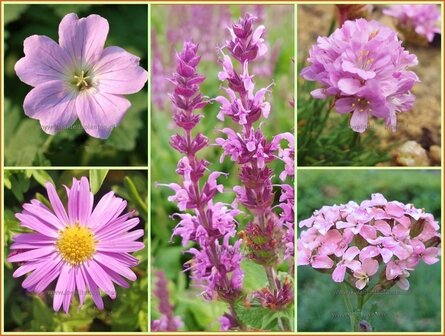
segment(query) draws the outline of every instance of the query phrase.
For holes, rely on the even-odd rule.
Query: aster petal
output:
[[[38,258],[49,255],[50,254],[55,251],[55,247],[53,246],[46,246],[44,247],[38,248],[28,251],[20,253],[15,254],[8,257],[7,260],[9,262],[20,262],[38,259]]]
[[[102,197],[102,198],[97,205],[93,211],[92,215],[90,217],[88,224],[95,234],[99,230],[111,221],[115,220],[125,208],[128,203],[119,197],[115,197],[113,192],[111,192]]]
[[[66,314],[68,314],[70,305],[75,291],[75,269],[71,267],[70,267],[68,271],[68,276],[65,289],[65,294],[62,301],[63,301],[63,308]]]
[[[79,221],[79,215],[78,217],[79,209],[79,189],[80,183],[77,179],[73,178],[71,189],[67,188],[66,188],[68,196],[68,212],[69,220],[70,224],[73,224]]]
[[[102,265],[114,271],[128,279],[134,282],[137,278],[136,274],[130,269],[116,260],[109,256],[104,253],[97,253],[94,257],[95,260]]]
[[[140,220],[136,217],[130,219],[125,221],[126,220],[120,221],[116,220],[103,227],[103,229],[99,231],[99,232],[95,234],[96,238],[99,240],[111,239],[123,233],[128,231],[134,227],[139,224]]]
[[[80,266],[80,270],[91,295],[95,304],[96,304],[97,308],[101,310],[104,309],[103,299],[102,298],[100,294],[98,286],[95,283],[89,274],[84,266]]]
[[[59,28],[59,44],[75,61],[82,60],[82,63],[91,65],[100,58],[109,30],[109,25],[107,20],[98,15],[89,15],[88,17],[79,19],[77,15],[72,13],[65,16],[60,23]]]
[[[140,250],[144,248],[144,244],[141,242],[124,242],[117,240],[113,241],[101,242],[96,247],[97,252],[98,251],[107,252],[134,252]]]
[[[18,268],[14,271],[13,276],[15,278],[17,278],[28,273],[33,271],[41,266],[41,265],[45,264],[48,260],[49,259],[38,259],[35,261],[27,262]]]
[[[49,269],[35,286],[33,287],[33,291],[38,294],[44,291],[60,274],[62,267],[64,263],[59,257],[57,258],[56,259],[56,263],[53,268]],[[27,289],[30,290],[30,288]]]
[[[126,280],[117,273],[114,271],[110,269],[105,266],[103,266],[104,269],[110,278],[113,282],[121,287],[125,288],[129,288],[129,286],[130,286]]]
[[[55,241],[55,239],[39,233],[22,233],[20,234],[16,234],[13,238],[14,244],[17,243],[19,244],[26,243],[38,245],[44,245],[53,244]]]
[[[33,35],[25,39],[24,44],[24,51],[25,57],[22,58],[16,63],[14,68],[17,75],[22,82],[35,87],[50,81],[63,79],[64,73],[69,62],[69,58],[66,52],[54,41],[46,36]]]
[[[84,277],[80,267],[77,267],[75,270],[75,279],[77,290],[78,293],[80,306],[82,306],[85,300],[86,294],[87,288],[86,290],[86,285]]]
[[[59,197],[53,184],[47,181],[46,186],[46,187],[49,199],[54,211],[56,215],[62,223],[69,223],[69,221],[68,216],[64,207]]]
[[[116,292],[114,286],[112,282],[106,273],[100,265],[93,260],[89,260],[86,264],[85,269],[99,288],[113,300],[116,296]]]
[[[57,265],[61,258],[55,257],[55,253],[54,255],[49,255],[46,259],[45,263],[41,265],[24,280],[22,284],[22,287],[27,289],[33,287],[47,275],[50,271],[54,269]]]
[[[95,65],[94,69],[95,75],[95,80],[97,77],[99,91],[108,93],[121,95],[126,94],[132,94],[141,90],[144,86],[148,79],[148,72],[139,65],[140,58],[118,47],[113,46],[105,49],[100,59]]]
[[[131,104],[128,100],[122,97],[102,92],[92,92],[84,91],[79,94],[76,100],[76,108],[79,119],[83,127],[88,134],[96,138],[107,139],[113,129],[119,125],[126,112],[130,108]]]
[[[67,128],[73,124],[77,118],[75,103],[75,93],[70,90],[62,80],[51,80],[39,85],[30,91],[25,98],[23,105],[24,111],[27,116],[40,122],[42,129],[45,133],[53,135],[62,130]]]
[[[39,204],[35,203],[28,203],[23,205],[24,210],[25,210],[30,214],[39,219],[39,221],[60,230],[64,228],[64,223],[61,222],[48,208],[40,206]]]
[[[78,203],[78,207],[79,215],[78,213],[79,221],[79,225],[86,225],[91,214],[93,206],[94,197],[90,190],[90,186],[87,177],[82,177],[79,184]]]
[[[54,293],[53,304],[53,310],[58,312],[63,302],[65,297],[67,294],[67,285],[69,280],[71,267],[69,264],[65,263],[62,268],[61,271],[60,275],[58,279]]]

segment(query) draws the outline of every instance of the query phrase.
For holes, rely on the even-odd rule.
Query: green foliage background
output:
[[[325,205],[344,203],[353,200],[357,202],[370,198],[371,193],[381,192],[388,200],[396,200],[406,203],[410,203],[433,214],[440,223],[441,217],[441,180],[440,171],[393,170],[333,170],[329,171],[313,170],[300,170],[297,175],[298,187],[297,195],[298,203],[297,212],[299,221],[308,218],[313,211]],[[365,307],[365,315],[376,332],[417,332],[440,331],[441,315],[441,267],[440,262],[433,265],[426,265],[422,262],[409,276],[410,288],[407,292],[394,288],[385,295],[376,295]],[[298,304],[298,313],[297,322],[299,331],[349,331],[350,323],[340,290],[340,286],[332,281],[330,276],[316,271],[308,266],[298,267],[298,284],[297,288]]]
[[[147,164],[148,139],[147,114],[147,88],[127,97],[132,104],[120,125],[112,131],[111,136],[106,140],[95,139],[86,134],[77,120],[72,128],[64,130],[53,136],[44,133],[40,127],[39,121],[28,118],[23,111],[23,102],[26,95],[32,88],[19,80],[14,71],[14,65],[23,55],[23,40],[34,34],[48,36],[58,42],[58,25],[65,14],[74,12],[81,18],[95,13],[109,20],[110,29],[106,46],[114,45],[119,46],[140,57],[142,67],[147,68],[148,56],[147,46],[148,42],[148,7],[144,5],[95,5],[85,4],[49,5],[5,4],[4,9],[4,45],[5,49],[4,90],[4,133],[5,166],[78,166],[82,165],[95,166],[143,166]]]
[[[47,293],[54,290],[55,281],[40,295],[29,293],[20,286],[25,277],[13,278],[12,274],[18,265],[5,262],[3,269],[4,274],[3,311],[5,315],[5,331],[62,332],[103,331],[124,331],[128,332],[147,331],[148,323],[148,278],[147,274],[148,254],[148,236],[144,235],[144,241],[146,248],[133,254],[140,260],[139,265],[133,269],[138,278],[127,289],[116,286],[117,298],[113,300],[104,296],[105,309],[101,312],[97,309],[89,294],[83,307],[79,308],[77,295],[71,305],[69,315],[62,312],[55,313],[52,308],[52,296]],[[9,247],[15,234],[23,232],[28,229],[21,228],[14,214],[23,210],[21,205],[35,198],[48,203],[44,184],[48,181],[54,182],[62,202],[66,204],[66,194],[63,185],[71,186],[73,177],[89,176],[93,193],[96,192],[94,205],[106,193],[113,189],[118,196],[128,200],[127,210],[135,210],[141,221],[137,228],[147,230],[147,173],[142,171],[105,171],[63,171],[53,170],[49,171],[39,170],[6,170],[5,173],[4,252],[5,257],[9,254]]]
[[[189,273],[184,273],[182,265],[191,257],[185,253],[179,239],[170,240],[172,230],[177,223],[168,217],[179,210],[166,199],[171,193],[170,189],[154,186],[151,191],[151,214],[152,242],[151,249],[153,272],[162,269],[170,281],[171,302],[175,305],[175,314],[181,316],[185,324],[184,330],[197,331],[219,331],[218,318],[228,309],[225,305],[214,301],[210,303],[203,300],[200,294],[201,289],[192,287],[188,278]],[[280,6],[264,6],[266,33],[265,39],[269,46],[279,41],[281,46],[272,77],[267,79],[255,75],[256,90],[275,82],[266,98],[272,105],[270,118],[264,121],[262,128],[267,138],[283,132],[293,132],[293,108],[288,104],[293,95],[293,75],[294,35],[293,6]],[[152,105],[151,145],[152,167],[152,182],[166,183],[179,182],[179,178],[175,171],[180,155],[169,146],[169,138],[176,130],[172,129],[172,110],[170,104],[167,100],[164,111]],[[219,201],[230,203],[235,199],[231,187],[238,184],[237,169],[228,158],[222,163],[218,162],[222,151],[217,146],[210,146],[198,154],[210,162],[209,170],[229,173],[229,177],[220,179],[225,187],[226,193],[217,196]],[[172,56],[167,53],[173,49],[182,50],[182,42],[174,45],[167,38],[168,23],[175,18],[169,17],[169,6],[153,5],[151,9],[152,28],[161,49],[164,61]],[[202,112],[204,116],[198,128],[213,144],[220,135],[219,130],[225,127],[234,127],[230,119],[222,123],[216,117],[219,110],[218,104],[214,103],[204,108]],[[202,60],[197,70],[207,77],[201,88],[204,95],[212,98],[224,94],[217,76],[222,66],[213,61]],[[264,271],[255,267],[253,263],[244,263],[242,268],[246,271],[245,290],[261,288],[267,281],[263,275]],[[233,22],[247,11],[253,10],[253,6],[229,5]],[[154,297],[152,303],[152,319],[158,318],[157,301]],[[228,34],[221,40],[215,39],[215,54],[219,53],[217,47],[223,45]],[[273,171],[280,172],[283,168],[281,163],[277,163]],[[238,216],[242,227],[247,217],[247,212],[245,216]],[[274,183],[279,183],[278,172]],[[169,86],[167,95],[173,88]],[[193,41],[199,44],[199,38]],[[277,13],[281,13],[278,21]],[[213,25],[218,23],[208,22]]]

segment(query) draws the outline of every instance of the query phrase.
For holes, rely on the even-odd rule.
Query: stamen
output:
[[[56,243],[57,248],[63,259],[72,265],[79,265],[92,257],[95,251],[95,242],[93,232],[88,228],[76,224],[76,225],[68,227],[61,232],[59,238]]]

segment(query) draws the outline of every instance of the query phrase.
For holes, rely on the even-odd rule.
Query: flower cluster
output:
[[[204,182],[204,177],[209,162],[197,158],[196,153],[208,145],[208,139],[201,132],[193,136],[192,131],[199,122],[202,116],[193,112],[204,107],[208,102],[200,92],[200,84],[204,81],[205,77],[198,74],[196,70],[200,59],[197,53],[197,45],[191,42],[185,42],[182,51],[177,54],[176,59],[177,64],[176,71],[170,81],[174,86],[174,90],[170,97],[174,107],[174,114],[173,118],[176,124],[184,132],[171,136],[170,145],[185,156],[178,163],[176,172],[181,176],[182,180],[181,184],[173,183],[166,185],[176,193],[168,198],[171,202],[177,202],[179,210],[183,213],[173,214],[180,220],[172,235],[181,236],[184,247],[190,240],[199,243],[199,248],[191,248],[188,252],[194,256],[193,260],[185,266],[192,271],[192,277],[195,282],[201,284],[204,288],[203,294],[206,299],[219,299],[232,304],[240,297],[242,288],[243,274],[240,267],[241,257],[240,247],[241,241],[237,241],[233,246],[229,240],[236,235],[236,221],[234,217],[240,212],[225,204],[213,201],[214,196],[225,189],[216,180],[224,173],[218,172],[211,172]],[[187,214],[186,210],[192,211]]]
[[[247,208],[254,216],[241,234],[247,248],[246,257],[263,266],[268,276],[269,286],[255,296],[262,303],[269,307],[269,303],[278,309],[282,309],[291,303],[290,296],[286,294],[293,289],[290,285],[281,283],[276,276],[275,268],[281,260],[280,256],[285,248],[287,257],[292,254],[290,236],[287,232],[293,231],[293,199],[293,189],[289,186],[283,187],[281,219],[273,210],[274,193],[272,182],[273,171],[268,165],[279,157],[284,161],[285,169],[281,176],[283,180],[289,175],[293,176],[293,136],[289,133],[277,135],[271,142],[265,137],[260,127],[253,126],[261,117],[268,118],[271,108],[270,104],[265,100],[269,87],[255,90],[254,76],[248,73],[251,62],[264,55],[268,50],[263,38],[265,27],[261,25],[254,29],[255,16],[247,14],[229,28],[230,36],[222,51],[222,70],[218,76],[221,81],[226,81],[228,85],[225,89],[228,97],[219,96],[214,99],[220,104],[219,120],[223,120],[228,116],[240,129],[239,133],[231,128],[223,128],[222,133],[226,136],[218,138],[216,142],[223,150],[221,161],[227,156],[240,166],[240,180],[242,185],[234,187],[237,202]],[[281,147],[281,140],[287,140],[288,147]],[[285,247],[280,244],[283,240],[287,242]],[[238,65],[234,65],[232,58],[238,61]],[[231,56],[223,53],[226,49]],[[287,225],[292,230],[286,230]]]
[[[114,128],[120,123],[131,104],[124,96],[138,92],[143,88],[147,80],[147,72],[139,64],[139,58],[119,47],[111,46],[104,48],[109,29],[108,21],[99,15],[92,15],[80,19],[72,12],[63,18],[59,26],[59,44],[46,36],[33,35],[24,40],[24,56],[15,64],[15,70],[21,81],[33,87],[25,99],[23,107],[25,114],[31,118],[39,120],[43,131],[49,134],[55,134],[69,127],[78,119],[87,133],[93,137],[107,139]]]
[[[173,307],[169,301],[169,295],[167,287],[167,280],[163,272],[159,271],[157,274],[157,278],[154,294],[159,300],[159,312],[161,313],[161,317],[157,320],[151,321],[151,331],[158,331],[163,332],[172,331],[176,331],[182,327],[183,323],[181,317],[173,315]]]
[[[394,17],[397,21],[397,28],[404,34],[405,38],[409,38],[414,33],[432,43],[435,34],[441,32],[440,28],[441,16],[439,7],[434,4],[415,4],[413,5],[393,5],[388,8],[383,10],[384,14]]]
[[[128,231],[139,225],[139,218],[133,216],[132,212],[122,214],[127,205],[126,201],[109,192],[93,207],[94,197],[90,190],[88,179],[84,176],[79,180],[74,179],[71,188],[66,187],[68,202],[66,210],[53,185],[47,182],[46,186],[51,208],[36,199],[24,205],[21,213],[15,214],[23,227],[34,231],[30,233],[22,233],[13,237],[14,242],[10,247],[12,252],[6,261],[21,263],[20,267],[13,273],[14,278],[30,273],[21,285],[30,292],[41,293],[57,278],[54,294],[53,309],[57,312],[62,306],[67,314],[76,290],[81,306],[85,302],[86,294],[90,293],[97,307],[102,310],[104,306],[100,290],[113,299],[117,296],[114,284],[124,287],[129,286],[125,278],[134,282],[138,276],[130,269],[140,262],[130,254],[143,248],[144,244],[137,240],[145,234],[142,229]]]
[[[323,207],[314,213],[311,217],[300,222],[299,227],[308,227],[301,234],[297,243],[298,255],[298,265],[309,265],[315,269],[322,270],[330,274],[335,282],[343,282],[348,273],[348,281],[353,282],[356,288],[361,290],[366,287],[380,268],[382,273],[378,282],[374,287],[374,291],[378,292],[386,290],[396,284],[402,289],[407,290],[409,286],[408,277],[422,259],[427,264],[433,264],[438,262],[440,240],[439,226],[432,215],[427,213],[422,209],[417,209],[411,204],[406,204],[396,201],[387,201],[382,194],[373,194],[370,200],[365,200],[360,205],[352,201],[346,204]]]
[[[364,19],[358,19],[354,21],[347,21],[329,37],[319,37],[316,44],[310,49],[308,61],[311,64],[300,71],[304,79],[319,82],[323,87],[311,92],[313,98],[324,99],[330,96],[334,97],[336,111],[341,114],[352,114],[350,124],[353,131],[361,133],[367,129],[369,116],[385,119],[386,125],[396,130],[397,113],[409,111],[413,106],[416,97],[410,91],[414,85],[419,80],[416,74],[408,69],[418,63],[416,55],[411,54],[402,47],[395,31],[375,21],[368,21]]]

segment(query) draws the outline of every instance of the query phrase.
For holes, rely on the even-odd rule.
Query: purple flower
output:
[[[166,280],[165,275],[161,270],[157,274],[158,278],[155,285],[154,295],[158,298],[159,302],[159,311],[161,314],[160,319],[151,321],[151,331],[176,331],[183,326],[182,318],[178,316],[174,316],[173,307],[169,301],[169,295],[167,287],[167,278]]]
[[[177,126],[182,129],[182,134],[177,134],[171,137],[170,143],[173,148],[186,155],[179,160],[176,171],[182,178],[181,184],[173,183],[165,185],[173,190],[175,194],[169,197],[169,200],[177,203],[180,211],[190,210],[194,213],[177,213],[172,217],[179,217],[180,221],[173,231],[173,235],[181,236],[183,247],[190,241],[199,243],[199,248],[192,248],[188,252],[193,255],[193,259],[188,267],[192,269],[192,278],[199,284],[204,287],[204,298],[209,299],[219,299],[232,304],[240,297],[243,275],[240,265],[242,257],[240,250],[240,240],[231,245],[229,239],[236,235],[236,223],[235,216],[239,214],[238,210],[222,203],[213,201],[216,194],[223,192],[224,186],[217,181],[220,176],[226,174],[219,172],[211,172],[205,177],[208,162],[197,159],[197,153],[209,144],[206,137],[198,132],[194,137],[192,132],[201,119],[201,115],[193,111],[201,109],[208,103],[200,91],[200,85],[205,78],[196,72],[200,59],[197,53],[198,46],[191,42],[185,42],[182,51],[176,54],[176,71],[170,81],[174,86],[174,90],[170,97],[175,108],[173,117]]]
[[[409,111],[413,106],[415,98],[410,91],[418,79],[415,73],[407,69],[417,64],[417,59],[415,55],[410,54],[401,46],[401,42],[394,31],[376,21],[367,21],[363,19],[352,21],[347,21],[329,37],[319,37],[316,44],[310,49],[308,61],[311,64],[300,71],[303,78],[320,83],[322,87],[311,92],[312,96],[317,99],[325,99],[330,96],[334,97],[337,113],[352,113],[351,122],[351,128],[356,132],[364,132],[368,126],[369,116],[384,119],[387,125],[395,130],[397,113]]]
[[[93,137],[107,139],[113,128],[118,126],[132,104],[123,95],[136,93],[142,89],[147,79],[147,73],[139,64],[139,58],[116,46],[103,48],[109,29],[108,21],[96,14],[80,19],[72,12],[64,17],[59,26],[59,44],[45,36],[33,35],[24,40],[24,56],[15,64],[15,71],[22,82],[34,87],[26,97],[23,105],[25,114],[31,118],[39,120],[43,131],[49,134],[54,134],[72,125],[78,117],[86,132]]]
[[[16,215],[22,227],[30,229],[33,233],[25,233],[14,236],[10,254],[7,261],[21,263],[20,267],[13,273],[14,278],[30,273],[21,285],[30,292],[41,293],[57,278],[52,309],[58,311],[63,304],[64,312],[68,313],[71,302],[76,291],[78,292],[80,305],[84,303],[86,295],[89,291],[98,309],[104,308],[100,290],[113,299],[117,296],[113,282],[122,287],[129,287],[124,278],[134,282],[137,276],[130,268],[137,265],[139,260],[129,254],[143,248],[144,244],[136,240],[145,235],[142,229],[131,231],[139,222],[139,218],[133,216],[133,212],[122,214],[128,203],[110,192],[103,197],[94,208],[94,197],[90,190],[88,179],[84,176],[79,181],[74,178],[71,188],[66,187],[68,201],[66,210],[52,184],[47,182],[46,186],[51,209],[36,199],[23,205],[24,210]]]
[[[416,4],[414,5],[393,5],[388,8],[383,10],[384,14],[394,17],[397,21],[397,25],[404,34],[408,34],[413,31],[417,34],[424,37],[428,42],[432,42],[436,33],[440,34],[441,32],[440,26],[441,20],[440,8],[434,4]]]

